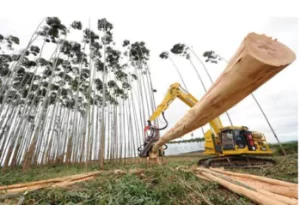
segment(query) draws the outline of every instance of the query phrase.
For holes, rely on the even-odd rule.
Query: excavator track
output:
[[[257,168],[275,166],[273,165],[277,163],[275,161],[271,159],[255,157],[243,156],[228,156],[224,157],[217,157],[207,158],[199,160],[198,164],[199,166],[210,167],[221,167],[240,168]]]

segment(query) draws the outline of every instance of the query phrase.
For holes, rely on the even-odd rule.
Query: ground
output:
[[[133,175],[129,174],[123,175],[114,175],[107,172],[101,175],[94,180],[75,184],[65,188],[45,189],[26,194],[24,204],[121,204],[147,204],[151,205],[158,204],[210,204],[255,204],[248,200],[231,192],[215,183],[207,182],[197,178],[191,173],[187,173],[183,171],[178,171],[173,168],[180,166],[195,166],[199,158],[199,153],[192,153],[183,155],[167,157],[167,164],[146,169],[144,175]],[[90,165],[86,168],[79,166],[53,166],[33,168],[25,173],[21,173],[20,169],[16,168],[0,175],[0,186],[10,184],[45,179],[98,170],[97,165]],[[275,167],[269,168],[232,170],[236,171],[256,174],[292,182],[298,183],[298,165],[297,143],[283,144],[288,153],[287,157],[281,156],[281,152],[277,145],[271,146],[275,153],[274,158],[277,163]],[[121,169],[146,168],[145,163],[114,163],[106,163],[106,169]],[[0,201],[5,204],[16,204],[19,198]]]

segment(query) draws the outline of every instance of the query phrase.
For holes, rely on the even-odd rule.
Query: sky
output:
[[[30,0],[12,0],[1,2],[0,25],[0,33],[6,35],[11,34],[19,37],[21,41],[21,46],[25,46],[34,30],[43,18],[49,16],[58,16],[64,24],[68,24],[75,20],[80,20],[87,26],[89,17],[95,26],[97,19],[106,18],[114,25],[114,40],[119,43],[126,39],[133,41],[144,41],[150,50],[150,56],[149,65],[154,87],[158,92],[154,94],[157,106],[163,98],[170,84],[177,82],[181,83],[179,77],[169,60],[163,60],[158,57],[162,51],[169,51],[174,44],[181,43],[192,46],[198,56],[202,56],[204,51],[213,50],[226,59],[230,59],[246,35],[251,32],[262,33],[277,39],[286,45],[298,55],[299,31],[298,32],[299,21],[297,11],[297,1],[288,0],[282,1],[195,1],[188,0],[182,1],[143,1],[139,0],[116,1],[88,0],[84,1]],[[297,59],[294,63],[286,68],[272,79],[256,90],[254,94],[260,103],[281,141],[297,140],[298,134],[298,76],[297,68],[299,64]],[[267,138],[268,142],[276,141],[261,113],[251,97],[248,97],[228,111],[234,125],[246,125],[252,130],[263,132]],[[193,69],[187,60],[174,56],[173,58],[182,73],[190,93],[199,99],[205,93]],[[189,108],[177,99],[165,113],[169,123],[168,129],[174,126],[176,122],[182,118]],[[205,64],[214,80],[219,76],[226,67],[226,63],[222,62],[217,65],[211,64]],[[199,62],[194,58],[192,59],[205,82],[207,89],[211,86],[210,82]],[[230,125],[227,119],[223,114],[221,118],[224,125]],[[193,132],[195,137],[201,137],[200,129]],[[191,138],[190,133],[183,138]]]

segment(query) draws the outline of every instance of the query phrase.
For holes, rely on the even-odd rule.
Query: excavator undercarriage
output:
[[[222,157],[214,157],[201,159],[197,162],[199,166],[208,167],[221,167],[240,168],[257,168],[268,167],[272,166],[276,163],[274,160],[265,158],[248,156],[226,156]]]

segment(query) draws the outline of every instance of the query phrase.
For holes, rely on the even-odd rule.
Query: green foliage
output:
[[[107,65],[114,68],[114,67],[119,64],[119,60],[120,58],[121,52],[116,50],[109,46],[106,49],[106,62],[109,64]]]
[[[43,28],[36,33],[40,36],[41,36],[45,37],[45,41],[48,42],[57,43],[57,39],[59,38],[60,34],[62,35],[66,35],[67,31],[67,29],[65,25],[61,23],[60,19],[56,17],[47,17],[46,20],[46,25],[42,27]]]
[[[128,40],[124,40],[123,43],[123,47],[125,47],[129,45],[130,43],[130,41]]]
[[[84,32],[84,38],[87,44],[88,43],[91,41],[91,43],[94,43],[98,38],[99,40],[99,35],[96,34],[96,33],[89,29],[85,29]]]
[[[113,29],[113,25],[109,22],[105,19],[107,18],[101,18],[103,19],[99,19],[98,22],[98,30],[103,31],[109,31]]]
[[[40,53],[40,48],[37,46],[31,46],[30,49],[31,53],[35,56],[39,53]]]
[[[43,97],[48,96],[48,82],[53,75],[54,79],[51,88],[58,92],[52,93],[50,102],[63,102],[62,105],[72,105],[74,100],[72,96],[78,96],[74,93],[79,88],[80,95],[84,96],[83,104],[91,101],[99,103],[100,96],[93,100],[88,96],[87,91],[89,87],[90,70],[88,57],[82,43],[74,41],[63,40],[68,31],[66,27],[58,17],[47,17],[45,23],[41,26],[36,34],[38,38],[43,38],[46,42],[50,42],[58,44],[58,48],[61,53],[59,58],[55,57],[51,60],[47,60],[42,57],[34,58],[42,52],[40,47],[32,44],[28,50],[24,50],[25,56],[22,60],[16,78],[13,79],[13,88],[18,91],[14,94],[21,96],[23,101],[29,103],[33,100],[38,101],[43,100]],[[121,64],[120,60],[125,55],[114,46],[112,33],[113,25],[104,18],[98,21],[98,29],[104,32],[105,38],[100,40],[98,33],[86,28],[82,29],[82,25],[80,21],[75,21],[70,25],[73,29],[82,30],[83,35],[83,42],[90,43],[91,49],[91,57],[97,72],[104,72],[104,63],[101,59],[101,50],[104,44],[107,44],[106,51],[106,72],[113,72],[117,80],[116,82],[117,88],[113,90],[107,91],[108,101],[116,104],[118,100],[109,95],[117,94],[120,99],[127,99],[127,95],[123,90],[130,90],[131,86],[128,81],[128,75],[125,69],[129,64]],[[21,54],[0,54],[0,76],[6,76],[11,75],[10,66],[13,62],[19,60]],[[150,52],[145,46],[145,42],[137,42],[131,47],[144,52],[133,54],[138,55],[145,61]],[[9,36],[0,38],[10,44],[18,44],[20,40],[16,37],[11,35]],[[33,82],[38,85],[47,83],[47,86],[33,90],[30,85]],[[90,92],[101,91],[103,87],[102,82],[96,81],[96,89]],[[38,75],[33,75],[35,68],[42,72]],[[124,40],[123,45],[129,47],[130,43],[128,40]],[[57,94],[63,89],[62,96]],[[133,80],[138,78],[134,75],[132,75]],[[12,100],[16,96],[10,96]],[[1,102],[4,99],[2,95]],[[36,93],[31,92],[36,91]]]
[[[202,56],[206,58],[205,62],[210,62],[216,64],[221,60],[219,56],[213,51],[206,51],[202,54],[204,55]]]
[[[132,44],[131,43],[130,52],[130,57],[131,57],[133,61],[137,61],[142,62],[147,61],[149,58],[150,50],[146,47],[144,42],[136,42]]]
[[[172,47],[170,51],[174,54],[180,56],[187,58],[185,59],[190,59],[189,47],[184,44],[179,43],[177,44],[176,44]]]
[[[186,48],[185,44],[183,44],[177,43],[179,44],[175,44],[171,49],[171,52],[175,54],[183,54],[185,52]]]
[[[290,142],[282,143],[282,147],[283,147],[287,154],[294,154],[298,153],[298,143],[297,141],[295,142]],[[275,155],[279,155],[283,156],[284,154],[280,146],[278,145],[280,144],[270,144],[269,146],[272,150]]]
[[[15,36],[10,35],[10,36],[7,37],[7,40],[9,44],[15,43],[13,44],[19,44],[20,42],[19,38]]]
[[[169,55],[168,52],[163,52],[158,56],[163,59],[168,59]]]
[[[81,30],[82,28],[82,23],[79,21],[74,21],[71,25],[72,28],[74,29]]]

